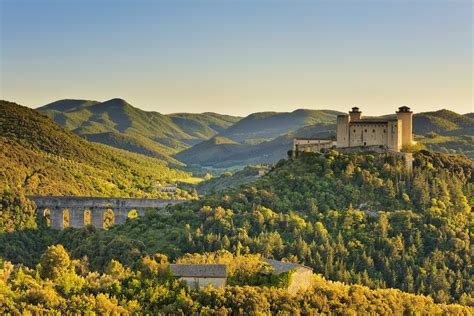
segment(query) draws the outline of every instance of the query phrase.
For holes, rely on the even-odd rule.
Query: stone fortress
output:
[[[384,118],[363,118],[362,113],[357,107],[353,107],[349,114],[342,114],[337,116],[336,141],[327,139],[295,138],[293,144],[293,153],[304,151],[309,152],[318,152],[324,149],[336,149],[343,152],[372,151],[379,152],[391,152],[400,153],[403,146],[409,145],[413,144],[412,123],[413,112],[407,106],[401,106],[396,113],[396,117]]]

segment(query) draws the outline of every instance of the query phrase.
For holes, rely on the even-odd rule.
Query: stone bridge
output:
[[[37,210],[41,212],[44,216],[49,217],[49,223],[51,228],[60,230],[69,227],[81,228],[89,223],[98,228],[104,228],[104,222],[107,215],[113,214],[108,220],[113,222],[109,224],[120,224],[126,221],[131,211],[136,211],[137,215],[143,216],[147,208],[163,208],[167,206],[185,202],[186,201],[180,200],[142,199],[138,198],[112,198],[90,197],[54,196],[27,196],[30,200],[34,201],[37,206]]]

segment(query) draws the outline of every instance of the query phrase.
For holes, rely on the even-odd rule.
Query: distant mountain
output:
[[[292,147],[294,137],[328,137],[335,134],[335,124],[319,124],[302,127],[296,131],[292,131],[271,140],[261,142],[256,144],[243,142],[239,143],[227,138],[219,136],[196,145],[175,155],[175,158],[189,165],[198,165],[206,167],[222,168],[243,167],[250,164],[273,163],[287,156],[287,153]]]
[[[271,163],[286,157],[287,153],[292,147],[293,137],[327,137],[336,134],[335,118],[338,112],[323,111],[298,110],[290,113],[280,113],[266,112],[253,114],[243,119],[219,134],[219,140],[212,139],[193,146],[174,155],[176,159],[190,165],[198,165],[206,167],[222,168],[243,167],[248,164]],[[435,139],[417,137],[418,141],[425,143],[431,149],[451,153],[464,153],[474,159],[474,146],[469,144],[471,136],[474,136],[474,120],[467,115],[461,115],[446,109],[434,112],[417,113],[413,117],[413,130],[416,135],[423,135],[434,132],[442,136]],[[321,122],[322,123],[303,125],[309,122]],[[294,122],[291,125],[286,120]]]
[[[164,161],[99,144],[90,142],[79,137],[55,123],[48,117],[34,110],[6,101],[0,101],[0,170],[0,193],[5,187],[18,188],[26,194],[33,194],[115,196],[150,196],[154,194],[153,185],[154,181],[171,181],[189,178],[190,174],[179,170],[170,168]]]
[[[101,102],[85,100],[60,100],[36,109],[45,114],[62,126],[72,131],[76,134],[89,140],[106,144],[119,148],[175,162],[168,155],[190,147],[190,146],[210,138],[239,120],[239,117],[209,113],[196,114],[182,113],[165,115],[155,112],[147,112],[134,107],[122,99],[112,99],[105,102]]]
[[[463,115],[444,109],[433,112],[426,112],[415,114],[413,120],[414,134],[422,135],[431,132],[435,132],[442,135],[461,135],[472,134],[474,131],[474,118],[467,115]]]
[[[270,140],[293,131],[295,131],[302,127],[322,123],[335,122],[337,116],[340,112],[328,110],[312,110],[301,109],[291,112],[261,112],[252,114],[244,118],[235,124],[218,134],[238,142],[257,140]]]

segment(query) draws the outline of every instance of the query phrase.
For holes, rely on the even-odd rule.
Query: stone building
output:
[[[170,264],[170,268],[174,276],[179,278],[180,281],[185,281],[188,287],[192,289],[199,289],[210,285],[216,288],[226,286],[227,282],[227,266],[224,264]]]
[[[292,273],[289,285],[288,284],[287,291],[292,294],[295,294],[299,291],[306,290],[311,287],[313,278],[313,272],[311,268],[296,263],[277,261],[279,260],[267,259],[260,259],[268,264],[269,264],[272,270],[268,272],[277,275],[288,272]]]
[[[293,141],[293,153],[300,152],[319,152],[323,149],[330,149],[336,147],[337,143],[335,141],[328,139],[303,138],[295,138]]]
[[[378,147],[385,148],[391,151],[400,152],[403,145],[410,145],[413,143],[412,128],[412,119],[413,113],[407,106],[402,106],[396,113],[396,118],[363,118],[362,113],[356,106],[347,114],[338,115],[337,120],[337,148],[368,147]]]
[[[159,192],[172,193],[176,193],[178,188],[176,184],[166,184],[164,185],[158,185],[157,187],[157,191]]]

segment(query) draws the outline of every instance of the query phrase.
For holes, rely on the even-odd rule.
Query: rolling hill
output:
[[[313,125],[321,123],[335,122],[337,116],[340,112],[328,110],[313,110],[299,109],[292,112],[261,112],[252,114],[244,118],[222,132],[218,136],[226,137],[238,142],[249,142],[263,140],[270,140],[296,130],[305,126]]]
[[[209,254],[226,250],[238,255],[259,254],[263,257],[288,260],[305,264],[327,279],[377,289],[396,289],[424,296],[438,303],[472,304],[472,283],[469,229],[472,225],[471,207],[472,203],[473,162],[462,157],[423,151],[416,153],[413,172],[406,170],[403,160],[387,155],[329,153],[322,155],[307,153],[298,158],[279,162],[267,175],[250,184],[245,184],[211,194],[185,205],[177,205],[169,208],[169,213],[153,212],[107,230],[99,230],[89,227],[69,229],[45,238],[41,231],[30,231],[19,237],[18,233],[0,235],[0,253],[4,253],[4,259],[34,267],[40,258],[41,252],[29,257],[31,245],[38,244],[34,249],[45,249],[49,245],[61,243],[76,260],[87,256],[89,268],[94,271],[109,271],[112,258],[124,266],[142,270],[142,275],[149,275],[150,269],[158,270],[151,260],[166,255],[172,260],[189,253]],[[357,302],[368,302],[359,295],[351,292]],[[142,266],[144,255],[147,265]]]
[[[153,186],[157,180],[167,182],[191,178],[189,173],[171,168],[165,161],[122,150],[101,144],[89,142],[58,125],[46,116],[34,110],[6,101],[0,101],[0,179],[0,190],[4,203],[0,203],[0,207],[6,215],[10,203],[6,196],[25,195],[66,195],[128,197],[159,197]],[[2,216],[1,229],[10,228],[28,219],[19,212],[13,210],[10,216]]]
[[[239,117],[209,113],[196,114],[188,113],[180,113],[165,115],[155,112],[147,112],[134,107],[122,99],[113,99],[103,102],[84,100],[60,100],[36,109],[45,114],[62,126],[72,131],[76,134],[89,140],[106,144],[119,148],[175,162],[169,155],[214,136],[240,119]]]
[[[285,134],[270,140],[257,143],[236,142],[226,138],[216,137],[210,140],[205,141],[181,152],[173,156],[177,159],[189,165],[199,165],[205,167],[221,168],[225,169],[232,168],[242,168],[250,164],[273,163],[287,156],[287,153],[292,147],[294,137],[318,137],[325,138],[335,134],[335,125],[330,123],[320,123],[314,125],[302,127],[295,131],[291,131]],[[228,140],[224,143],[222,139]]]
[[[335,134],[335,128],[334,119],[338,112],[324,111],[314,111],[298,110],[291,113],[257,113],[243,119],[218,135],[221,141],[208,140],[175,154],[175,158],[189,165],[197,165],[216,168],[241,168],[249,164],[272,163],[286,157],[287,151],[291,149],[293,138],[298,137],[320,137],[324,138]],[[474,160],[474,146],[472,140],[474,136],[474,119],[466,115],[461,115],[446,109],[434,112],[418,113],[413,116],[413,129],[416,136],[416,140],[423,143],[430,149],[450,153],[462,153]],[[302,124],[318,120],[323,123],[310,124],[303,127],[297,124],[293,125],[279,122],[283,118]],[[305,119],[301,119],[302,112],[309,116]],[[433,137],[423,136],[434,132]],[[281,131],[287,131],[280,135]],[[221,140],[227,139],[226,143]],[[294,115],[293,119],[288,117]]]
[[[474,118],[468,116],[470,114],[463,115],[447,110],[440,110],[433,112],[426,112],[415,114],[413,119],[414,133],[420,135],[422,135],[430,132],[434,132],[443,135],[470,135],[474,134]]]

